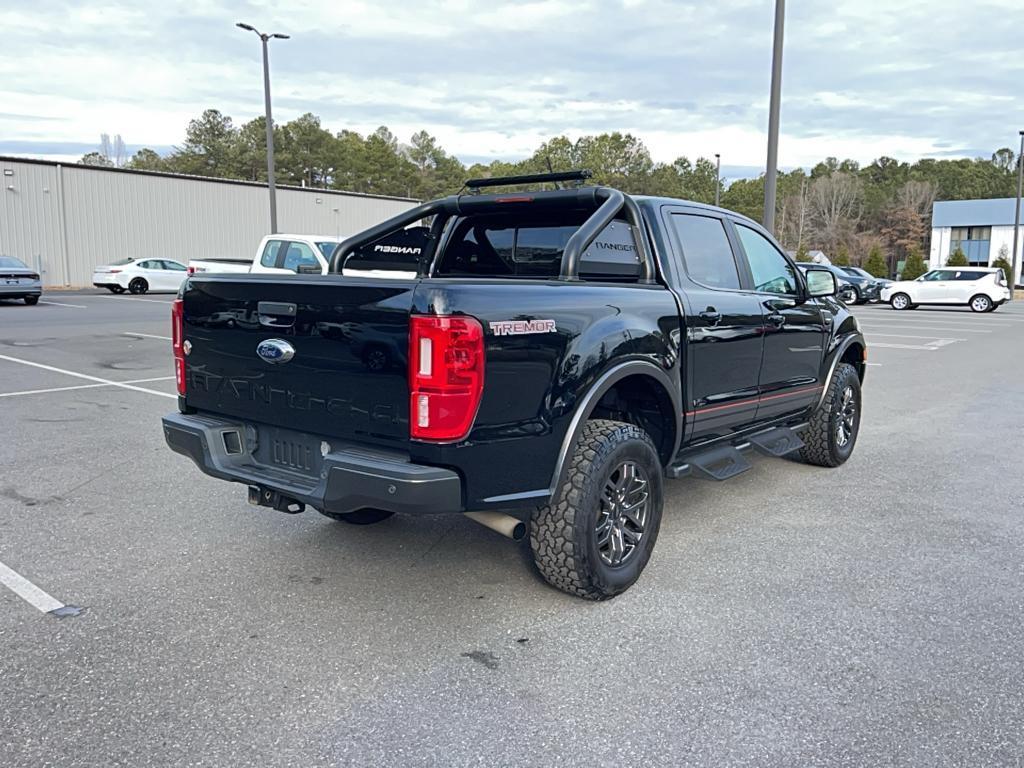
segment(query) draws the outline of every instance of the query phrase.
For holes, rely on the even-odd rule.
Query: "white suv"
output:
[[[1001,269],[986,267],[947,267],[930,271],[913,281],[899,281],[886,286],[881,291],[880,300],[889,303],[896,310],[913,309],[920,305],[966,305],[976,312],[989,312],[1010,299],[1010,292]]]

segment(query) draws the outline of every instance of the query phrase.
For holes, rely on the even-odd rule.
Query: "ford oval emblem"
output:
[[[259,357],[268,363],[275,364],[285,363],[289,361],[293,358],[295,351],[291,344],[286,341],[279,339],[268,339],[261,342],[257,347],[256,352]]]

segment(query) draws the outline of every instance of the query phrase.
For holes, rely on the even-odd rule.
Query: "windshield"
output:
[[[13,257],[5,256],[0,256],[0,267],[7,268],[28,268],[26,264]]]

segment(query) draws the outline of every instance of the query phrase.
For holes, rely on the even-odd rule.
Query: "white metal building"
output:
[[[988,266],[999,257],[1005,245],[1006,259],[1013,264],[1012,253],[1015,199],[1011,198],[936,202],[933,206],[929,268],[943,267],[952,253],[959,247],[963,252],[972,266]],[[1022,252],[1024,248],[1024,206],[1022,206],[1022,222],[1018,248],[1017,269],[1015,277],[1015,285],[1021,284]]]
[[[251,259],[262,237],[269,233],[269,204],[266,184],[4,157],[0,157],[0,255],[15,256],[39,271],[46,286],[89,286],[94,266],[130,256],[162,256],[186,263],[190,258],[213,257]],[[291,187],[277,187],[278,227],[280,231],[344,236],[352,234],[416,205],[416,200]]]

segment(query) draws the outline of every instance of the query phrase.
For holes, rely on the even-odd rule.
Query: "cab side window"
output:
[[[301,266],[313,267],[319,270],[320,266],[319,262],[312,248],[305,243],[297,242],[291,242],[288,246],[283,265],[283,268],[295,272],[297,272]]]
[[[681,245],[684,265],[687,273],[691,279],[707,287],[722,290],[740,290],[739,274],[731,246],[722,220],[712,217],[690,214],[672,214],[672,221]]]
[[[281,240],[271,240],[266,243],[260,262],[263,267],[272,268],[276,267],[278,253],[283,243]]]
[[[744,250],[753,276],[754,291],[783,295],[799,295],[798,281],[793,267],[770,241],[758,232],[737,222],[736,229]]]

